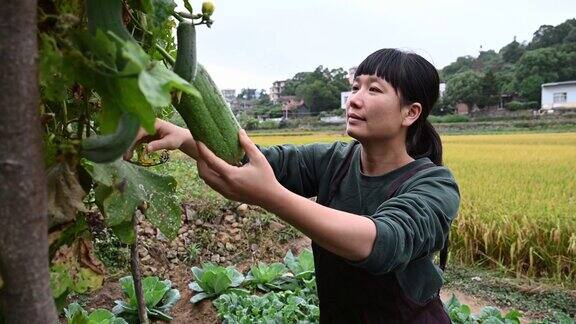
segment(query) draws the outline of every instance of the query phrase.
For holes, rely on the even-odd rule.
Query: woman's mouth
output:
[[[356,114],[348,114],[348,121],[365,121],[365,118],[362,117]]]

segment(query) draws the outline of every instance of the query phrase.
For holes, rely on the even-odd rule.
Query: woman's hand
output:
[[[147,148],[148,153],[164,149],[170,150],[181,149],[187,154],[195,158],[197,156],[195,143],[188,129],[180,127],[169,122],[160,119],[156,119],[154,127],[155,126],[156,133],[154,135],[150,135],[141,127],[138,133],[133,147],[140,143],[148,143]],[[133,148],[124,155],[124,159],[129,160],[133,154]]]
[[[212,188],[220,193],[227,198],[237,201],[260,206],[265,208],[270,202],[269,200],[271,191],[283,188],[277,180],[271,167],[266,158],[249,138],[244,130],[240,130],[239,138],[240,142],[250,161],[249,163],[241,167],[232,166],[218,157],[212,152],[201,142],[197,142],[199,155],[197,162],[198,171],[201,178]]]

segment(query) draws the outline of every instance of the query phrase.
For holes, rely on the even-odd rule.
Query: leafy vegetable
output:
[[[286,265],[294,275],[295,278],[300,279],[304,279],[309,280],[313,277],[315,273],[314,266],[314,261],[312,251],[305,249],[296,258],[289,249],[283,261]]]
[[[95,310],[90,314],[85,310],[77,303],[72,303],[65,310],[65,315],[67,319],[67,324],[128,324],[124,319],[116,317],[113,313],[105,309],[99,309]]]
[[[203,263],[202,268],[194,267],[191,269],[196,280],[189,284],[189,288],[195,291],[195,295],[191,298],[191,303],[196,303],[206,298],[212,298],[231,291],[235,291],[239,293],[248,293],[248,291],[243,289],[237,288],[244,282],[244,276],[237,270],[233,267],[228,267],[218,266],[211,263]]]
[[[171,321],[173,319],[169,314],[171,309],[180,298],[180,292],[176,289],[171,289],[172,285],[171,280],[161,280],[157,277],[154,276],[150,277],[145,277],[142,281],[142,288],[147,311],[149,318]],[[122,300],[115,300],[116,305],[113,309],[113,313],[124,317],[130,322],[135,321],[138,313],[137,302],[133,279],[130,275],[120,279],[120,283],[124,294],[128,297],[128,301]]]
[[[225,323],[315,323],[319,322],[319,313],[318,301],[314,293],[303,290],[292,291],[288,290],[277,293],[275,292],[268,293],[262,296],[250,295],[252,296],[241,295],[234,293],[224,294],[214,301],[214,304]]]
[[[253,265],[250,271],[246,277],[245,282],[249,285],[254,286],[262,290],[267,292],[273,289],[281,289],[280,285],[286,282],[287,277],[287,269],[285,265],[281,263],[275,263],[268,265],[259,261],[257,265]]]

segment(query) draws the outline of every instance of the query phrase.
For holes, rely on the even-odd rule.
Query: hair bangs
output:
[[[355,78],[361,75],[374,75],[386,81],[398,92],[399,88],[404,76],[404,70],[402,66],[405,60],[405,53],[395,49],[388,48],[386,49],[382,49],[375,52],[368,56],[358,67],[354,75]]]

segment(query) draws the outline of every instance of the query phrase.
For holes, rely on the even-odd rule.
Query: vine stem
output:
[[[199,19],[203,18],[203,16],[202,14],[198,14],[194,15],[187,13],[183,12],[182,12],[175,13],[181,17],[187,18],[190,19]]]
[[[137,222],[136,211],[132,216],[133,229],[134,235],[134,242],[131,246],[131,271],[133,279],[137,302],[138,308],[138,316],[140,324],[149,324],[146,306],[142,289],[142,285],[140,268],[138,250],[138,243]]]
[[[166,50],[156,43],[155,46],[155,47],[168,63],[172,66],[174,66],[175,62],[175,60]]]
[[[179,22],[183,22],[184,20],[181,13],[172,12],[172,16],[178,20]]]

